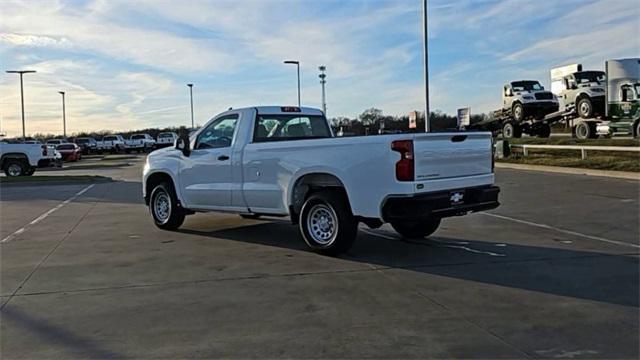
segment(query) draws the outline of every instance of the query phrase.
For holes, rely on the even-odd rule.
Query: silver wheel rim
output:
[[[505,136],[505,137],[510,138],[511,138],[513,134],[512,127],[510,126],[506,126],[504,130]]]
[[[311,208],[307,217],[307,225],[308,231],[313,240],[320,245],[325,246],[329,245],[335,241],[338,230],[338,222],[336,214],[332,208],[324,204],[316,204]]]
[[[522,114],[522,110],[521,107],[517,106],[514,109],[514,116],[517,120],[518,119],[520,118]]]
[[[21,174],[22,170],[21,166],[17,164],[10,164],[7,170],[10,176],[18,176]]]
[[[590,106],[588,102],[586,101],[582,101],[580,104],[580,110],[582,114],[589,114],[590,112]]]
[[[171,208],[171,203],[167,193],[165,192],[161,192],[155,197],[153,207],[156,218],[162,223],[166,222],[170,216]]]
[[[577,131],[578,133],[578,137],[581,138],[586,138],[588,134],[588,130],[587,126],[583,125],[581,126],[579,126]]]

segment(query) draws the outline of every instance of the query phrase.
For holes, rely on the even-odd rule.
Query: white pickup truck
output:
[[[97,141],[97,148],[96,146],[98,152],[107,152],[118,153],[124,151],[126,146],[124,138],[120,135],[106,135],[99,141]]]
[[[135,134],[130,136],[130,140],[125,140],[125,151],[130,152],[130,151],[145,152],[150,151],[154,149],[156,145],[156,141],[148,134]]]
[[[493,186],[494,180],[491,134],[482,132],[399,134],[362,137],[335,138],[322,110],[307,108],[273,106],[230,110],[213,118],[189,139],[181,138],[176,141],[176,146],[156,151],[148,155],[143,174],[143,195],[156,226],[171,230],[179,228],[187,215],[197,212],[216,211],[237,213],[244,217],[273,216],[289,216],[299,227],[303,238],[311,249],[324,254],[336,255],[349,249],[356,237],[359,221],[375,229],[387,221],[404,237],[423,237],[435,232],[442,218],[498,207],[499,187]]]
[[[49,146],[42,144],[16,144],[0,143],[0,168],[5,172],[6,176],[14,177],[15,176],[29,176],[33,174],[38,167],[52,166],[53,153]]]

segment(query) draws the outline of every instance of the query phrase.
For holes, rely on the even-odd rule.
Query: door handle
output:
[[[225,155],[219,155],[217,159],[221,161],[229,160],[229,156]]]

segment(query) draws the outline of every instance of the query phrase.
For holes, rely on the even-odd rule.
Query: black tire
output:
[[[537,132],[537,136],[541,138],[549,138],[551,133],[551,127],[547,124],[541,124]]]
[[[180,206],[174,189],[171,184],[165,182],[156,186],[152,191],[149,203],[149,209],[155,224],[158,227],[165,230],[176,230],[183,224],[185,217],[185,213]],[[160,203],[164,201],[168,201],[168,207],[164,207],[166,213],[165,215],[159,207],[163,207]]]
[[[351,247],[356,239],[358,222],[351,212],[348,201],[343,194],[336,191],[324,190],[310,194],[302,208],[299,220],[299,229],[304,240],[313,251],[326,255],[334,256],[348,251]]]
[[[636,131],[633,133],[633,137],[636,138],[640,138],[640,121],[637,121],[634,126],[632,130],[632,131]]]
[[[507,139],[514,138],[520,138],[522,135],[522,129],[519,125],[512,122],[506,122],[503,127],[502,134],[503,134],[503,138]]]
[[[13,177],[22,176],[26,174],[28,167],[23,160],[17,159],[8,159],[4,161],[3,170],[7,177]]]
[[[518,103],[515,103],[512,108],[512,114],[515,121],[519,123],[523,121],[525,116],[524,112],[524,108],[522,104]]]
[[[430,219],[425,221],[403,222],[392,222],[391,224],[395,231],[401,235],[406,238],[411,239],[423,238],[432,234],[437,230],[441,222],[441,219]]]
[[[26,176],[31,176],[35,173],[36,169],[36,167],[29,167],[29,168],[25,173]]]
[[[240,214],[240,218],[241,217],[244,219],[254,219],[252,220],[258,219],[262,216],[258,214]]]
[[[594,114],[594,111],[593,104],[590,98],[586,97],[582,97],[584,98],[579,99],[576,104],[576,109],[579,116],[584,119],[592,118]]]
[[[592,138],[593,134],[592,133],[592,129],[593,129],[588,122],[579,122],[575,127],[574,132],[573,132],[576,138],[581,140],[585,140],[591,138]]]

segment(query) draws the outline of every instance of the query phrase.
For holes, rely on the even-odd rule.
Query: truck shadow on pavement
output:
[[[618,254],[518,244],[434,236],[421,240],[404,240],[390,231],[361,229],[355,244],[347,254],[340,257],[344,260],[365,263],[384,268],[406,269],[415,272],[556,295],[627,306],[639,307],[640,266],[636,251],[629,249],[628,253]],[[179,232],[209,237],[309,252],[306,245],[300,237],[296,228],[285,222],[275,222],[211,231],[202,231],[182,228]]]

